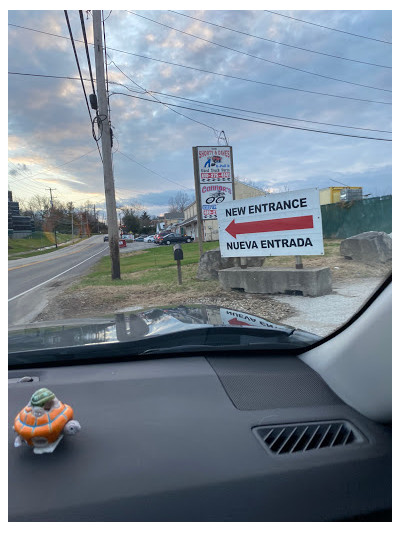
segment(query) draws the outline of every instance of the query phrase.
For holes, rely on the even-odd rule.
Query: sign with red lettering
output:
[[[275,330],[282,331],[287,331],[287,326],[281,326],[268,321],[260,317],[248,314],[247,313],[229,309],[224,308],[220,308],[220,313],[222,324],[230,326],[252,326],[258,328],[262,328]]]
[[[215,147],[196,147],[198,164],[198,173],[200,184],[202,215],[203,220],[217,219],[217,206],[229,201],[233,201],[233,185],[232,162],[232,150],[230,146],[217,146]]]
[[[219,236],[221,255],[227,257],[269,256],[298,255],[324,255],[321,214],[318,188],[309,189],[275,194],[229,202],[217,207],[217,213],[219,224]]]
[[[232,177],[231,170],[232,166],[231,161],[231,147],[225,146],[219,146],[215,147],[197,147],[198,153],[200,183],[211,183],[232,182]]]
[[[201,202],[203,213],[203,219],[217,219],[217,212],[216,210],[217,206],[223,202],[229,202],[233,200],[233,194],[232,183],[200,183],[201,198]]]

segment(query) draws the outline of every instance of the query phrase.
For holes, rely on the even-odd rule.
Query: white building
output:
[[[180,225],[184,233],[197,239],[198,237],[197,210],[196,202],[194,202],[184,209],[184,220]],[[235,200],[253,197],[265,196],[265,191],[256,187],[248,185],[239,181],[235,181]],[[218,240],[218,220],[203,220],[203,227],[204,230],[203,241],[213,241]]]

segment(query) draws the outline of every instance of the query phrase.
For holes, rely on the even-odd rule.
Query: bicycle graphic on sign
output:
[[[205,200],[207,204],[218,203],[220,203],[224,201],[225,197],[225,193],[221,191],[218,191],[209,197]]]

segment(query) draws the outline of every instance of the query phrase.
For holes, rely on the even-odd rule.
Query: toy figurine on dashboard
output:
[[[33,448],[34,453],[38,454],[47,453],[52,453],[62,439],[64,435],[74,435],[80,431],[81,427],[78,421],[73,419],[73,410],[70,406],[59,401],[53,392],[46,388],[41,388],[33,394],[27,406],[22,409],[15,419],[13,428],[17,435],[14,442],[14,446],[18,447],[25,443]]]

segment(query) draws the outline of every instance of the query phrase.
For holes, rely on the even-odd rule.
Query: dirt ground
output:
[[[135,286],[114,287],[98,286],[77,290],[73,292],[67,291],[57,297],[57,301],[51,301],[41,314],[37,317],[35,321],[50,321],[71,318],[86,318],[111,314],[129,308],[133,310],[154,307],[160,307],[196,304],[205,304],[231,308],[266,318],[270,320],[280,322],[292,314],[292,309],[290,305],[281,303],[268,296],[252,295],[234,291],[228,292],[221,289],[213,290],[213,297],[207,297],[194,290],[188,290],[183,293],[161,293],[158,288]]]
[[[54,300],[50,302],[41,314],[34,321],[60,320],[70,318],[83,318],[109,315],[125,309],[134,310],[152,307],[161,307],[191,304],[202,304],[215,305],[235,309],[265,318],[272,321],[285,323],[286,319],[295,314],[295,309],[287,303],[280,302],[272,296],[264,295],[252,295],[236,291],[224,291],[216,281],[188,284],[184,291],[174,292],[165,287],[161,278],[158,283],[143,285],[136,284],[112,287],[108,286],[95,286],[80,288],[73,285],[69,287]],[[303,258],[304,268],[311,267],[329,267],[331,271],[333,284],[337,281],[352,280],[363,278],[370,278],[385,277],[391,270],[391,263],[368,265],[336,256]],[[264,266],[292,266],[293,258],[267,258]],[[130,276],[135,278],[137,273]]]

